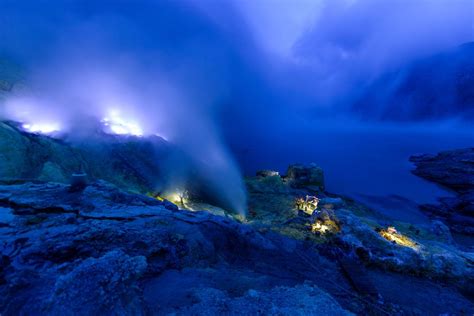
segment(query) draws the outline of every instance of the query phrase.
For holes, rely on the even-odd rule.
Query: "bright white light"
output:
[[[101,121],[105,128],[105,132],[118,135],[124,135],[143,136],[143,131],[141,127],[135,122],[127,121],[122,118],[117,110],[109,110],[109,116],[103,118]]]
[[[31,133],[45,134],[49,134],[60,131],[60,128],[58,124],[50,123],[42,123],[34,124],[24,123],[23,125],[22,123],[22,128],[26,131],[30,132]]]
[[[118,125],[111,125],[110,127],[110,131],[114,134],[121,135],[125,135],[129,134],[129,132],[124,126]]]

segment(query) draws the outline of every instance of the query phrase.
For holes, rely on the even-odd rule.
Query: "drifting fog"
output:
[[[298,143],[299,135],[313,133],[315,125],[344,125],[353,119],[347,109],[367,85],[384,73],[415,60],[473,40],[473,0],[385,0],[268,0],[246,1],[187,0],[171,1],[136,0],[132,1],[3,0],[0,4],[0,56],[7,56],[25,67],[28,89],[15,93],[4,102],[1,113],[6,118],[23,122],[29,129],[78,133],[100,121],[114,133],[141,135],[157,134],[176,144],[199,163],[203,172],[209,175],[209,183],[236,210],[243,212],[245,208],[245,196],[239,168],[232,154],[260,144],[289,141]]]

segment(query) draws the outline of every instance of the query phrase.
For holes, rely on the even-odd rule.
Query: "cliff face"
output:
[[[423,155],[411,157],[411,161],[415,163],[416,167],[413,173],[421,177],[439,184],[456,192],[456,197],[448,198],[440,198],[440,205],[426,205],[422,207],[429,215],[443,219],[454,231],[470,235],[474,235],[474,148],[463,149],[443,152],[436,155]]]
[[[86,172],[91,180],[98,179],[103,179],[123,188],[144,193],[152,191],[158,184],[161,175],[160,162],[164,161],[173,151],[172,147],[159,137],[142,138],[126,137],[116,137],[101,133],[84,141],[76,141],[70,142],[45,136],[27,133],[22,131],[13,124],[0,122],[0,178],[19,179],[34,179],[64,183],[68,183],[73,173]]]
[[[27,179],[68,183],[73,173],[85,172],[91,181],[98,179],[103,179],[124,189],[145,193],[152,191],[160,187],[160,180],[163,180],[163,172],[162,163],[167,160],[168,155],[176,154],[176,149],[160,137],[120,137],[106,134],[101,131],[101,127],[91,127],[96,129],[96,133],[81,138],[74,135],[61,135],[57,138],[25,132],[18,123],[6,121],[0,121],[0,179]],[[4,120],[2,105],[3,99],[16,93],[20,90],[27,87],[25,83],[24,70],[10,59],[0,56],[0,120]],[[96,123],[82,122],[89,128]]]
[[[457,48],[435,56],[417,61],[410,65],[385,75],[368,86],[366,91],[354,105],[353,110],[365,118],[401,121],[440,119],[455,116],[459,116],[472,119],[474,115],[474,43],[467,43]]]

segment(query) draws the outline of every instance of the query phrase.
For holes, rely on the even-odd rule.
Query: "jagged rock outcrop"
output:
[[[313,163],[308,165],[296,164],[289,166],[287,171],[286,180],[290,182],[292,186],[297,187],[305,187],[309,188],[312,187],[318,190],[324,190],[324,174],[322,168]]]
[[[1,222],[0,231],[0,310],[3,315],[24,314],[45,314],[62,315],[111,313],[119,315],[132,314],[162,314],[167,313],[186,314],[191,310],[202,310],[203,306],[189,298],[192,292],[201,293],[200,302],[214,302],[212,309],[216,311],[220,309],[211,288],[227,297],[227,291],[239,289],[239,294],[233,292],[228,304],[247,305],[247,310],[260,310],[264,313],[288,314],[290,310],[312,311],[316,308],[292,299],[278,302],[270,300],[273,294],[300,293],[308,304],[310,297],[329,303],[325,308],[328,313],[345,314],[343,310],[335,300],[314,286],[291,288],[308,280],[315,280],[313,271],[303,262],[294,259],[293,251],[304,251],[305,244],[273,233],[262,233],[247,225],[243,225],[229,218],[216,216],[203,212],[180,211],[164,202],[141,195],[127,193],[105,182],[92,183],[82,191],[71,192],[68,186],[56,183],[18,182],[0,185]],[[313,252],[307,252],[308,259],[331,272],[331,264]],[[244,293],[255,288],[262,297],[261,301]],[[344,287],[344,281],[338,271],[334,271],[332,278]],[[171,272],[193,270],[191,274]],[[188,286],[178,286],[190,278]],[[272,290],[280,285],[286,288]],[[253,280],[243,284],[244,279]],[[174,275],[170,282],[167,277]]]
[[[399,223],[398,228],[400,235],[408,238],[412,242],[405,244],[400,244],[386,239],[374,229],[381,226],[373,219],[366,218],[362,219],[356,216],[349,210],[341,209],[336,212],[341,226],[341,233],[336,241],[345,251],[353,252],[368,264],[378,266],[390,270],[409,274],[420,275],[442,280],[449,280],[458,284],[472,292],[471,285],[474,281],[474,257],[472,253],[460,250],[453,244],[448,231],[439,232],[439,222],[431,225],[420,225],[416,227]]]
[[[294,238],[314,241],[323,253],[328,253],[334,260],[344,257],[355,257],[368,265],[406,274],[422,276],[451,282],[469,288],[469,284],[474,281],[473,257],[471,253],[463,251],[457,248],[447,227],[438,221],[414,225],[410,223],[395,222],[352,201],[323,192],[318,192],[319,203],[312,217],[298,212],[294,202],[299,197],[304,197],[312,192],[312,185],[293,187],[291,182],[278,176],[264,177],[247,178],[247,187],[249,194],[249,218],[258,223],[255,225],[270,224],[272,229]],[[377,230],[385,229],[394,224],[402,235],[414,241],[415,245],[400,245],[383,238]]]
[[[469,148],[465,149],[461,149],[441,152],[435,155],[429,155],[425,154],[413,156],[409,160],[415,164],[416,168],[413,172],[416,175],[444,186],[457,192],[462,193],[468,191],[474,190],[474,148]]]
[[[413,172],[416,175],[439,184],[456,192],[456,197],[447,197],[439,199],[440,205],[425,205],[421,208],[433,217],[439,218],[446,222],[452,230],[456,232],[470,235],[474,235],[474,148],[469,148],[442,152],[436,155],[422,155],[410,157],[410,160],[415,164],[416,168]]]

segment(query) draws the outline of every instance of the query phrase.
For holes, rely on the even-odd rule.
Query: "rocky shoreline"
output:
[[[416,175],[433,182],[453,191],[456,195],[453,197],[444,197],[439,199],[440,204],[434,205],[424,205],[420,208],[433,218],[438,218],[447,224],[450,228],[454,232],[474,237],[474,148],[469,148],[442,152],[436,155],[425,155],[413,156],[410,160],[415,164],[416,168],[413,172]]]
[[[0,204],[0,311],[2,315],[33,314],[37,315],[110,314],[244,315],[253,314],[294,315],[393,315],[437,315],[443,313],[460,315],[473,313],[474,255],[471,249],[459,246],[451,234],[457,231],[450,217],[436,216],[428,223],[413,223],[393,220],[355,200],[325,191],[323,170],[316,165],[291,165],[285,175],[267,170],[245,179],[248,198],[248,213],[241,216],[190,195],[183,195],[173,203],[151,191],[146,179],[149,155],[139,155],[136,148],[153,148],[146,139],[111,139],[113,145],[100,157],[87,151],[89,147],[20,132],[12,125],[2,124],[0,130],[4,136],[0,145],[10,149],[1,155]],[[431,180],[447,178],[442,173],[465,175],[464,165],[437,172],[448,163],[440,163],[438,158],[424,156],[412,159],[418,166],[414,173]],[[69,185],[65,175],[78,167],[67,163],[68,157],[79,164],[86,162],[90,182],[79,188]],[[30,156],[27,164],[14,159],[30,151],[37,147],[42,155]],[[455,184],[461,198],[470,191],[469,183],[464,180],[463,185]],[[96,158],[111,157],[108,165],[95,166]],[[458,164],[468,164],[468,152],[461,151],[464,157],[454,161]],[[43,172],[49,162],[54,163],[55,173]],[[165,154],[170,148],[162,144],[160,153]],[[123,160],[128,152],[130,161]]]
[[[451,313],[470,312],[472,305],[460,292],[469,293],[472,282],[473,255],[457,249],[453,244],[448,231],[439,222],[429,227],[414,227],[407,223],[396,223],[398,232],[417,242],[409,247],[386,239],[377,230],[386,224],[376,213],[350,200],[325,193],[317,183],[277,176],[247,178],[247,184],[252,212],[243,222],[229,214],[222,216],[213,215],[208,211],[187,211],[169,202],[123,191],[112,185],[101,181],[92,183],[80,192],[71,191],[68,185],[44,182],[10,182],[0,185],[2,256],[0,274],[1,309],[3,314],[97,314],[104,313],[127,314],[217,314],[225,312],[242,315],[252,313],[335,315],[358,314],[397,314],[422,315],[424,307]],[[318,216],[310,216],[293,208],[294,198],[304,194],[316,194],[318,198]],[[400,284],[418,283],[420,292],[408,295],[419,300],[416,307],[406,304],[407,297],[386,287],[387,278]],[[336,223],[337,231],[319,231],[310,225],[317,219],[325,226],[329,220]],[[430,302],[432,291],[442,292],[444,296],[438,303]]]

